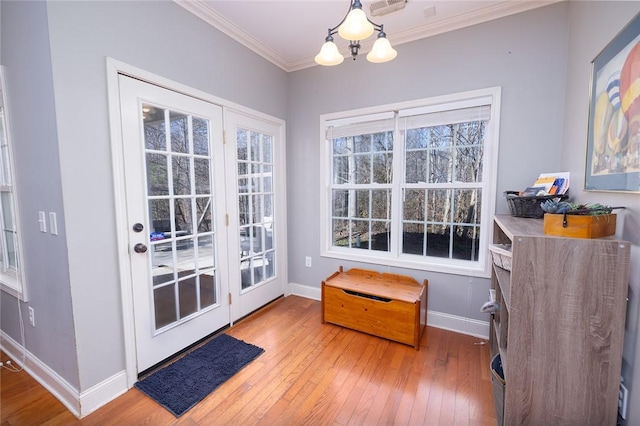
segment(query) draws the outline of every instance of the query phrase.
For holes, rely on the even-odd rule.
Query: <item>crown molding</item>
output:
[[[387,34],[387,37],[395,46],[486,22],[568,0],[549,0],[537,1],[508,0],[492,4],[465,14],[417,27],[398,33]],[[287,72],[291,72],[315,66],[314,55],[292,61],[288,61],[276,52],[238,27],[211,7],[203,0],[172,0],[177,4],[275,65]],[[375,40],[361,41],[361,51],[369,50]],[[346,58],[350,58],[349,47],[340,50]]]
[[[201,0],[172,0],[177,4],[222,32],[254,52],[271,62],[285,71],[290,72],[288,61],[264,44],[253,37],[212,8],[205,2]]]
[[[492,4],[465,14],[456,16],[433,23],[413,28],[399,33],[395,33],[387,36],[394,45],[398,45],[437,35],[456,30],[527,11],[546,6],[567,0],[521,1],[523,0],[508,0],[503,2]]]

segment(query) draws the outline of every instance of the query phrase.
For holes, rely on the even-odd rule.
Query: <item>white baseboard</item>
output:
[[[480,338],[484,339],[488,339],[489,335],[489,324],[488,322],[449,314],[435,311],[427,311],[427,324],[433,327],[447,330]]]
[[[128,390],[125,371],[120,372],[104,381],[81,393],[53,370],[4,332],[0,331],[0,348],[18,365],[41,385],[57,398],[75,417],[81,418],[89,414],[122,394]]]
[[[80,401],[81,409],[80,418],[84,417],[105,405],[109,402],[120,396],[128,391],[126,370],[123,370],[118,373],[90,388],[80,394]]]
[[[319,288],[304,285],[295,283],[289,283],[289,294],[307,298],[319,301],[321,301],[321,289]]]
[[[489,333],[489,323],[484,321],[428,310],[427,313],[427,325],[434,327],[485,339],[488,339]],[[294,283],[289,283],[289,294],[316,300],[321,300],[321,289],[300,284]]]

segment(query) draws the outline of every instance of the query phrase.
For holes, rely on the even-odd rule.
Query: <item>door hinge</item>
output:
[[[225,217],[225,224],[228,228],[229,224],[229,214],[226,214]]]
[[[231,305],[232,303],[232,294],[230,293],[228,293],[229,304]]]
[[[226,134],[226,130],[223,130],[222,134],[223,140],[223,144],[226,144],[227,142]]]

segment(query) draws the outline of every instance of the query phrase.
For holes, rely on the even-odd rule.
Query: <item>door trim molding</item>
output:
[[[120,118],[120,103],[118,75],[122,74],[142,81],[223,107],[223,116],[225,109],[231,109],[266,121],[282,127],[283,145],[286,145],[285,120],[269,115],[218,97],[128,64],[110,57],[106,57],[107,92],[113,178],[114,204],[116,224],[117,254],[121,292],[122,306],[123,336],[127,387],[131,388],[137,381],[137,369],[133,295],[131,291],[132,284],[128,242],[123,152],[122,128]],[[284,284],[288,281],[287,270],[286,231],[283,240],[282,258],[284,259],[282,280]],[[286,194],[282,194],[282,204],[286,207]]]

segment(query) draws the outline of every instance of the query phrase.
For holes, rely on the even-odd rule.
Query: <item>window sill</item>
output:
[[[0,273],[0,290],[15,297],[24,302],[28,301],[26,295],[18,278],[12,275]]]
[[[355,254],[346,250],[326,250],[321,253],[322,257],[332,258],[350,261],[375,264],[383,266],[390,266],[394,267],[449,274],[485,278],[491,278],[491,269],[487,259],[482,260],[477,263],[477,267],[473,267],[467,262],[448,259],[440,259],[434,258],[426,261],[416,255],[416,260],[411,259],[409,255],[401,258],[388,256],[384,255],[382,251],[380,255],[363,255]]]

